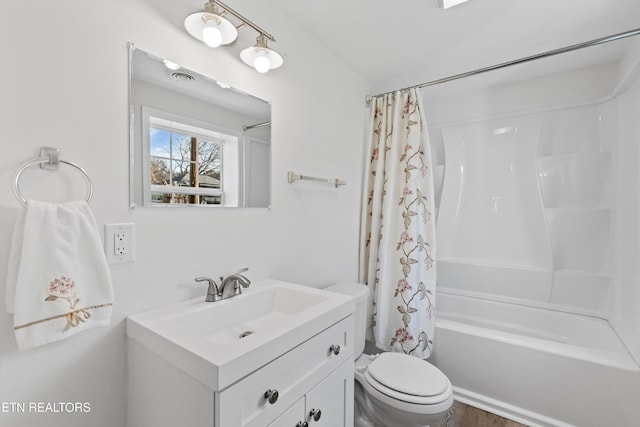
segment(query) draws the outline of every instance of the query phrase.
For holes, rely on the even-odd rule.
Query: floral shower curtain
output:
[[[415,88],[377,97],[372,102],[371,131],[369,141],[369,159],[365,179],[366,190],[363,211],[361,253],[361,279],[370,287],[374,330],[367,332],[381,350],[401,352],[425,359],[431,356],[435,326],[435,290],[436,286],[434,194],[430,150],[422,106],[420,89]]]

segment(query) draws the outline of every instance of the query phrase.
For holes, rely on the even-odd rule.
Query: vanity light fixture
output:
[[[244,49],[240,54],[242,61],[246,64],[255,68],[259,73],[265,73],[272,69],[280,67],[283,63],[283,58],[278,53],[267,47],[267,40],[264,34],[260,34],[257,38],[255,46]]]
[[[211,47],[215,47],[232,43],[237,39],[238,32],[235,26],[227,19],[222,16],[227,13],[220,9],[214,0],[204,4],[204,12],[196,12],[188,15],[184,22],[185,27],[190,35]]]
[[[275,38],[246,18],[218,0],[211,0],[204,5],[204,12],[191,13],[185,20],[184,25],[190,35],[211,47],[230,44],[236,41],[239,28],[246,26],[250,27],[259,33],[255,46],[244,49],[240,54],[242,61],[248,65],[255,68],[259,73],[265,73],[272,69],[280,67],[283,63],[282,56],[267,46],[267,40],[275,42]],[[236,24],[231,22],[226,16],[240,23]]]

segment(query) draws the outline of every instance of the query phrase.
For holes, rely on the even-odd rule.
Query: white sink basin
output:
[[[221,390],[232,384],[352,313],[355,307],[351,298],[336,293],[275,280],[265,280],[253,283],[242,295],[215,302],[204,302],[204,296],[166,307],[130,316],[127,320],[127,335],[214,390]]]

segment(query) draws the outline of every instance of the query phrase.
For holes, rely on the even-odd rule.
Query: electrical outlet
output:
[[[118,224],[106,224],[104,229],[105,235],[104,241],[105,247],[105,253],[109,264],[125,263],[134,261],[134,256],[135,252],[134,247],[135,242],[134,227],[134,223],[122,223]]]
[[[125,231],[121,231],[114,234],[114,255],[118,256],[122,256],[127,254],[128,248],[128,236]]]

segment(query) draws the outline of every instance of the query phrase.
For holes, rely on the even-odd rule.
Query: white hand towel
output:
[[[20,214],[16,222],[9,261],[6,291],[7,312],[14,313],[14,331],[19,350],[23,350],[66,338],[78,332],[110,323],[114,296],[109,270],[102,248],[100,236],[95,219],[87,203],[82,201],[57,204],[34,201],[29,201],[26,210]]]

